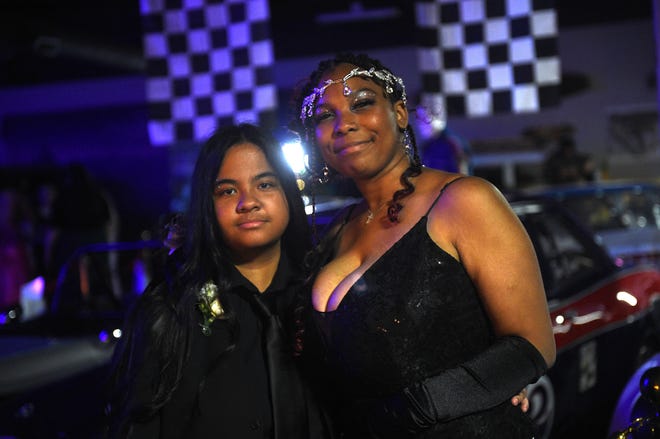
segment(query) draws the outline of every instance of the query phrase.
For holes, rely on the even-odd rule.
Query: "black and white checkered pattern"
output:
[[[418,0],[416,4],[416,22],[418,33],[418,62],[422,77],[421,103],[433,107],[442,106],[447,114],[474,117],[503,113],[519,113],[532,112],[559,103],[560,63],[558,54],[556,14],[552,0]]]
[[[144,33],[144,50],[147,63],[147,98],[150,108],[149,134],[153,145],[163,146],[182,141],[196,141],[205,139],[216,126],[226,123],[243,122],[267,123],[276,117],[277,91],[273,82],[272,67],[274,56],[270,34],[270,16],[268,0],[140,0]]]

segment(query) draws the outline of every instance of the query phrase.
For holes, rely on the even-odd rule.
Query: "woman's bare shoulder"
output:
[[[437,180],[436,191],[440,191],[436,208],[439,204],[442,209],[454,208],[465,211],[479,210],[486,206],[493,204],[497,204],[506,203],[506,199],[498,188],[492,183],[485,179],[475,176],[469,176],[454,174],[447,174]]]

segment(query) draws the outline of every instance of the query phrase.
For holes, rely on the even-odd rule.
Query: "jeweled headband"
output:
[[[359,76],[372,78],[375,77],[385,83],[385,92],[389,95],[393,94],[395,86],[399,84],[402,94],[401,99],[407,106],[407,99],[404,84],[402,78],[394,75],[388,71],[384,70],[375,70],[375,68],[371,68],[367,70],[356,67],[341,79],[329,79],[325,81],[321,87],[314,88],[311,94],[304,98],[301,110],[300,118],[302,122],[309,118],[313,115],[314,107],[325,91],[329,86],[339,83],[343,83],[343,95],[348,97],[352,92],[346,81],[355,76]]]

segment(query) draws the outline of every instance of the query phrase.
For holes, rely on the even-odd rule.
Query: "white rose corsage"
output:
[[[215,319],[222,318],[225,312],[218,298],[218,287],[211,281],[204,284],[198,293],[198,306],[202,314],[203,319],[200,325],[202,328],[202,333],[207,336],[211,334],[211,325]]]

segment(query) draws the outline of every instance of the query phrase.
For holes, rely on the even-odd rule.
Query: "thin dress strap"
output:
[[[344,208],[333,220],[322,236],[321,243],[323,247],[323,243],[327,244],[328,242],[332,242],[339,236],[341,232],[348,222],[352,215],[354,210],[359,203],[353,203]],[[329,233],[334,229],[334,233]],[[339,223],[340,218],[341,218],[341,222]]]
[[[434,207],[437,202],[443,194],[447,187],[453,183],[466,177],[460,176],[448,182],[444,185],[439,193],[429,208],[424,216],[428,216],[430,212]]]

